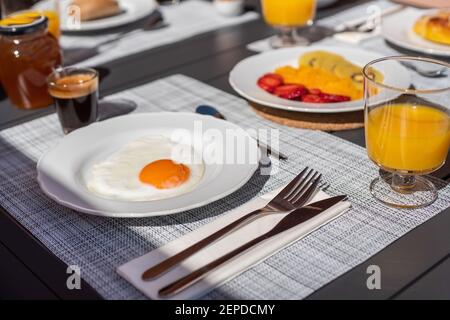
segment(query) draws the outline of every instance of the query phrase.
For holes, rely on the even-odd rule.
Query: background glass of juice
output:
[[[43,15],[47,17],[49,22],[48,31],[58,40],[61,34],[60,23],[60,15],[59,0],[0,0],[0,9],[1,17],[0,23],[4,20],[12,18],[17,19],[23,19],[25,24],[26,19],[34,19],[38,15]]]
[[[373,180],[370,186],[371,192],[375,198],[388,205],[401,208],[414,208],[426,206],[435,201],[438,195],[435,185],[424,176],[440,168],[445,162],[448,155],[450,143],[450,64],[432,59],[404,56],[381,58],[366,65],[363,71],[364,75],[365,97],[365,129],[366,145],[369,158],[382,170],[382,176]],[[383,83],[376,82],[371,75],[371,68],[387,73],[400,65],[404,66],[408,64],[422,70],[432,71],[443,70],[442,76],[435,78],[426,78],[411,70],[410,86],[405,88],[396,87],[397,79],[395,75],[385,76]]]
[[[271,39],[271,43],[272,47],[276,48],[308,44],[307,39],[299,36],[297,32],[298,28],[312,24],[315,15],[316,7],[316,0],[261,0],[263,13],[266,23],[276,28],[280,31],[279,35]]]

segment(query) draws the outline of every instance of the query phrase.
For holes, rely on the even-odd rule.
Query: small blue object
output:
[[[204,115],[208,115],[225,120],[225,117],[215,108],[211,106],[207,105],[201,105],[196,108],[196,113],[202,114]]]

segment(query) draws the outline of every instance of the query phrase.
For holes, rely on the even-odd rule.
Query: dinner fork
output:
[[[212,234],[171,257],[148,269],[142,275],[142,279],[146,281],[150,280],[166,272],[195,253],[216,241],[239,227],[265,215],[284,212],[289,212],[305,205],[310,198],[315,192],[319,183],[321,178],[321,174],[314,170],[307,167],[299,174],[264,207],[247,214]]]

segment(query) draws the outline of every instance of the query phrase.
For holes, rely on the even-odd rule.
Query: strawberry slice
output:
[[[316,103],[335,103],[339,102],[350,101],[351,99],[350,97],[342,95],[326,94],[327,93],[314,94],[310,93],[310,94],[303,96],[302,99],[303,102]]]
[[[282,85],[284,86],[280,86],[275,89],[274,94],[281,98],[292,100],[300,100],[304,95],[308,94],[308,91],[305,86],[299,85]]]
[[[269,93],[273,93],[276,87],[270,86],[265,84],[265,83],[258,81],[258,83],[257,83],[260,88],[268,92]]]
[[[263,76],[264,77],[266,77],[275,79],[279,81],[281,86],[284,82],[284,80],[282,76],[278,74],[274,73],[268,73]]]
[[[309,89],[309,93],[312,94],[316,95],[320,95],[322,92],[320,89],[316,88],[311,88],[313,89]]]
[[[267,74],[259,78],[257,83],[259,87],[270,93],[273,93],[277,87],[282,85],[283,83],[283,79],[280,75],[276,74]]]
[[[347,96],[341,95],[329,94],[323,93],[319,96],[326,102],[333,103],[349,101],[351,100],[351,98]]]
[[[301,101],[303,102],[312,103],[322,103],[326,102],[321,98],[321,96],[317,94],[308,94],[303,96]]]

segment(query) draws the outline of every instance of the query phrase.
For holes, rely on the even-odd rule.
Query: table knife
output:
[[[211,106],[207,105],[201,105],[196,108],[196,113],[197,113],[205,115],[209,115],[223,120],[226,120],[225,116],[221,113],[215,108]],[[288,156],[277,150],[271,148],[271,146],[266,144],[262,142],[258,139],[256,139],[258,144],[260,148],[267,150],[268,153],[278,157],[282,160],[287,160]]]
[[[159,297],[168,298],[177,294],[206,277],[211,272],[226,262],[235,257],[266,240],[295,227],[304,222],[316,216],[326,210],[332,207],[338,203],[347,199],[347,195],[341,195],[316,202],[293,211],[284,218],[273,228],[268,232],[250,241],[206,265],[166,286],[159,291]]]

